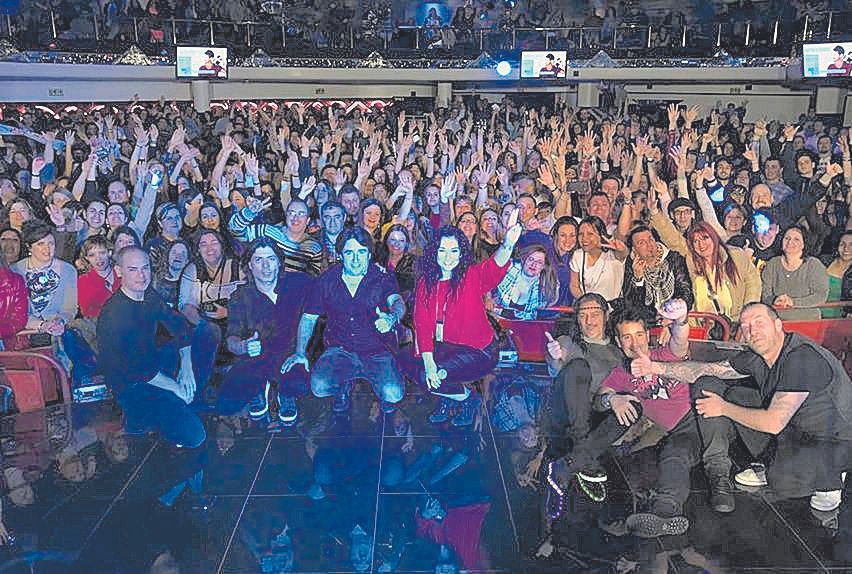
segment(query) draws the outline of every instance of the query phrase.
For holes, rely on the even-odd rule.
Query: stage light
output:
[[[512,69],[511,64],[507,61],[504,60],[499,62],[496,67],[497,74],[502,77],[506,77],[511,73]]]

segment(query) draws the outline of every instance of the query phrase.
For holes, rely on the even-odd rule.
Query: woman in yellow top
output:
[[[761,300],[761,279],[755,267],[746,253],[738,248],[725,245],[713,227],[705,222],[697,222],[692,224],[684,237],[674,226],[670,219],[657,210],[651,215],[651,224],[657,231],[666,246],[684,256],[692,279],[695,299],[694,310],[721,315],[734,322],[738,320],[743,306],[747,303]]]

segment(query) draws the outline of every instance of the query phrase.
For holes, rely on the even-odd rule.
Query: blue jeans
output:
[[[74,387],[80,386],[84,380],[97,373],[97,369],[96,356],[91,347],[81,334],[75,330],[67,327],[61,337],[62,347],[66,354],[73,364],[71,373]]]
[[[200,446],[206,438],[206,434],[203,423],[193,409],[174,393],[146,383],[140,383],[125,389],[118,400],[125,414],[125,424],[130,429],[145,431],[156,431],[167,441],[176,445],[192,448]],[[221,336],[219,328],[214,324],[203,321],[194,329],[191,345],[191,356],[193,372],[196,384],[195,403],[199,402],[203,396],[206,385],[213,371],[216,353]],[[173,378],[177,376],[179,368],[179,349],[176,343],[170,342],[160,348],[159,364],[161,372]]]
[[[319,398],[337,395],[342,385],[361,379],[367,380],[378,398],[388,403],[399,403],[404,395],[404,381],[397,364],[396,358],[389,351],[367,356],[362,356],[339,347],[331,347],[320,356],[313,368],[311,376],[311,389],[313,394]]]
[[[218,394],[216,409],[218,413],[226,416],[238,413],[255,397],[262,392],[267,382],[276,383],[278,388],[278,393],[283,396],[299,398],[307,393],[308,376],[307,372],[302,365],[297,365],[284,375],[279,372],[283,360],[276,356],[260,356],[255,358],[243,357],[237,362],[225,376]]]

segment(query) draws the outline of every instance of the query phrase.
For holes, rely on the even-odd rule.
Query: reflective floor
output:
[[[737,493],[737,511],[724,517],[709,510],[700,472],[693,472],[694,491],[686,505],[691,527],[685,536],[642,541],[620,531],[620,520],[643,505],[654,482],[653,448],[605,461],[609,479],[606,502],[596,503],[576,489],[569,492],[551,544],[541,547],[541,496],[535,488],[520,488],[517,478],[535,451],[523,448],[516,433],[500,433],[489,416],[465,430],[429,424],[433,401],[412,391],[397,414],[383,415],[366,385],[355,390],[352,420],[334,419],[328,402],[308,397],[300,402],[300,423],[295,427],[208,415],[208,444],[194,452],[174,449],[151,436],[126,436],[121,429],[120,413],[110,402],[75,405],[1,419],[3,521],[14,541],[0,549],[0,572],[160,573],[343,572],[454,572],[452,565],[480,572],[852,572],[852,513],[845,502],[835,515],[819,516],[811,512],[807,500],[773,501],[769,493]],[[445,516],[441,524],[416,517],[426,506],[426,492],[439,501]]]

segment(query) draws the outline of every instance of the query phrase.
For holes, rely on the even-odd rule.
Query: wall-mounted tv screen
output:
[[[176,78],[181,79],[228,79],[228,49],[220,47],[196,47],[178,46],[176,54]]]
[[[852,42],[831,42],[833,43],[803,44],[803,70],[805,78],[821,78],[852,77]]]
[[[568,64],[566,51],[523,51],[521,54],[521,70],[520,77],[524,79],[565,79]]]

